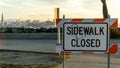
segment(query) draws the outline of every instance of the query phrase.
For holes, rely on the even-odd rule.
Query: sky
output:
[[[54,17],[54,9],[55,7],[59,7],[60,9],[60,16],[62,19],[62,15],[65,14],[66,16],[66,18],[100,18],[104,17],[102,15],[102,4],[100,0],[0,0],[0,10],[1,14],[3,12],[5,18],[8,19],[14,18],[17,19],[32,19],[45,20],[49,20],[47,19],[52,20]],[[120,0],[107,0],[108,10],[108,11],[111,16],[111,18],[116,18],[120,19],[120,15],[119,14],[120,10],[119,3],[120,5]]]

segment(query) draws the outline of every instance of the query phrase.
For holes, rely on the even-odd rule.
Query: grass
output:
[[[55,55],[53,56],[48,56],[49,60],[49,62],[52,61],[50,62],[55,62],[53,63],[45,63],[31,64],[19,64],[5,63],[0,63],[0,68],[57,68],[61,63],[62,65],[63,57],[62,55]],[[70,58],[71,56],[70,55],[66,55],[65,58],[65,60]]]
[[[53,54],[45,54],[41,53],[43,54],[39,53],[32,53],[18,52],[0,52],[0,56],[1,54],[0,59],[0,68],[56,68],[61,64],[62,64],[63,59],[63,55]],[[65,58],[66,61],[68,59],[72,56],[70,55],[66,55]]]
[[[58,64],[51,64],[53,65],[49,64],[33,64],[25,65],[17,64],[13,64],[1,63],[0,66],[2,68],[54,68],[58,66]]]

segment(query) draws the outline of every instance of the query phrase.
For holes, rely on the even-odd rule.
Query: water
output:
[[[56,48],[55,50],[56,46],[57,40],[0,40],[0,49],[4,49],[8,50],[6,49],[11,50],[16,50],[29,51],[45,52],[55,52]],[[119,46],[120,49],[120,40],[117,40],[113,39],[111,40],[110,41],[110,45],[115,44],[113,43],[117,43]]]
[[[110,45],[114,44],[114,43],[118,44],[119,49],[120,47],[120,39],[115,40],[117,39],[111,39],[110,41]]]
[[[55,40],[0,40],[0,49],[11,50],[18,50],[27,51],[31,51],[44,52],[55,52],[56,45],[57,41]]]

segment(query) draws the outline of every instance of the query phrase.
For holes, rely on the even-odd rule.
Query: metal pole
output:
[[[108,63],[107,68],[110,68],[110,54],[108,52],[108,58],[107,56],[108,60],[107,58],[108,62],[107,60]],[[110,35],[111,37],[110,33],[110,29],[108,29],[109,33],[109,35],[108,39],[110,39]],[[110,47],[110,41],[109,41],[109,45],[108,50]],[[110,19],[110,15],[108,15],[108,18]],[[108,21],[108,23],[109,23],[109,22]],[[109,20],[109,21],[110,21],[110,20]]]
[[[61,36],[60,38],[61,31],[59,26],[57,30],[58,32],[57,31],[58,35],[58,45],[62,44],[61,43]]]
[[[65,53],[63,51],[63,68],[65,68]],[[65,18],[65,15],[63,15],[63,22]]]
[[[108,62],[107,67],[108,68],[110,68],[110,54],[108,52],[107,59],[107,64]],[[110,43],[109,41],[109,45],[108,50],[110,47]],[[110,29],[109,31],[109,38],[110,36]]]
[[[65,60],[64,62],[65,59],[64,54],[64,50],[63,52],[63,68],[65,68]]]
[[[106,68],[110,68],[110,54],[108,54],[108,67]]]
[[[56,19],[58,19],[60,15],[60,9],[59,8],[55,8],[54,10],[54,14],[55,24],[56,26]],[[58,45],[62,43],[61,42],[60,39],[61,41],[60,34],[60,27],[58,27],[57,30],[57,43]]]

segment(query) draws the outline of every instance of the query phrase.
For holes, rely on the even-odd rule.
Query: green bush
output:
[[[120,31],[119,31],[115,29],[110,29],[110,38],[118,38],[116,39],[120,38]]]

